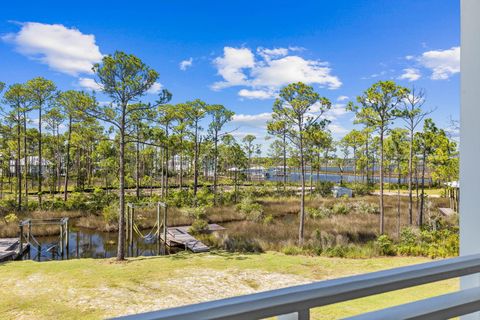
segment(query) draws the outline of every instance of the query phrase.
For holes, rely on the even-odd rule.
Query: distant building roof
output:
[[[455,188],[459,188],[459,181],[452,181],[444,183],[444,185],[448,186],[449,187]]]

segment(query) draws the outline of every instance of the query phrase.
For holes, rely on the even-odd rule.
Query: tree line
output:
[[[0,128],[0,198],[8,191],[13,196],[18,211],[28,211],[32,192],[36,195],[40,207],[45,193],[58,194],[67,202],[71,189],[80,190],[96,185],[119,190],[119,224],[118,259],[124,259],[125,189],[134,187],[136,197],[140,198],[144,188],[161,187],[161,196],[166,198],[172,185],[181,189],[190,188],[195,198],[199,187],[208,178],[216,202],[220,177],[229,177],[236,194],[241,180],[245,178],[245,169],[252,167],[254,163],[278,166],[283,172],[283,188],[287,191],[289,166],[299,167],[301,188],[299,211],[299,243],[304,240],[306,175],[309,168],[311,177],[315,169],[318,177],[323,167],[333,163],[342,176],[347,167],[353,167],[356,183],[371,185],[378,180],[380,188],[380,233],[384,233],[384,177],[386,173],[397,175],[400,188],[400,177],[408,179],[410,223],[422,224],[424,200],[422,195],[418,217],[414,216],[413,201],[414,179],[417,184],[420,176],[423,196],[427,171],[437,181],[450,181],[458,175],[457,144],[428,117],[430,111],[424,111],[425,95],[424,90],[408,89],[400,86],[391,81],[381,81],[374,84],[347,107],[355,114],[355,122],[363,126],[362,130],[354,129],[336,142],[329,130],[327,112],[332,106],[331,102],[304,83],[294,83],[282,88],[272,107],[272,118],[267,125],[269,135],[273,139],[268,156],[263,157],[255,136],[247,135],[238,141],[225,125],[233,119],[234,113],[221,104],[210,104],[199,99],[175,104],[170,103],[172,94],[166,89],[160,91],[154,102],[146,102],[145,95],[160,75],[135,56],[117,51],[92,67],[100,92],[109,98],[109,103],[99,102],[95,93],[74,90],[60,91],[52,81],[39,77],[23,83],[7,85],[0,82],[2,122]],[[404,121],[403,127],[392,127],[396,120]]]

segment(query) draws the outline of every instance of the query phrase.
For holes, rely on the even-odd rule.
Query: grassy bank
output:
[[[90,259],[36,263],[32,261],[11,262],[0,265],[0,319],[94,319],[146,311],[250,293],[326,279],[429,261],[424,258],[401,257],[395,258],[353,259],[295,256],[288,256],[278,253],[250,254],[244,255],[219,252],[199,255],[180,254],[166,257],[142,258],[132,259],[124,263],[117,263],[112,260],[94,260]],[[457,286],[456,279],[433,284],[316,309],[312,311],[313,319],[333,319],[444,293],[455,290]]]

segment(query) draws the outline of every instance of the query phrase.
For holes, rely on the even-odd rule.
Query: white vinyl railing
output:
[[[136,320],[216,320],[261,319],[276,316],[283,319],[309,320],[311,308],[323,306],[378,294],[472,274],[480,273],[480,254],[440,260],[421,264],[330,280],[230,298],[122,317],[117,319]],[[357,316],[350,319],[444,319],[480,311],[480,287],[448,294]]]

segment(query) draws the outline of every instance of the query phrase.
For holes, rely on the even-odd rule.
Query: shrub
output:
[[[307,208],[307,210],[306,211],[308,216],[313,219],[317,219],[330,218],[333,213],[331,209],[330,208],[321,206],[322,207],[314,208]]]
[[[292,245],[286,245],[288,246],[284,246],[281,250],[282,252],[283,253],[287,255],[300,255],[304,253],[304,249],[298,246]]]
[[[236,207],[237,211],[238,211],[244,214],[245,218],[250,221],[254,221],[257,222],[261,221],[265,218],[264,213],[264,209],[262,205],[256,202],[250,197],[246,197],[242,199],[242,200]]]
[[[332,196],[332,189],[334,185],[334,183],[329,181],[319,181],[317,183],[315,191],[323,197],[327,197]]]
[[[169,190],[169,192],[166,203],[171,207],[178,207],[176,208],[192,206],[194,205],[194,199],[193,192],[189,190],[182,189],[180,190]]]
[[[84,211],[88,209],[88,207],[87,203],[89,199],[88,199],[86,194],[78,192],[73,192],[68,198],[66,202],[65,201],[65,206],[67,210],[84,210]]]
[[[221,248],[227,251],[232,252],[245,252],[260,253],[264,251],[257,240],[237,235],[225,235],[221,240],[219,244]]]
[[[214,195],[210,188],[206,187],[202,187],[204,188],[199,189],[197,193],[196,201],[196,205],[203,206],[210,206],[213,204],[214,200]]]
[[[203,219],[196,219],[192,224],[190,228],[189,227],[189,232],[193,234],[199,234],[208,232],[209,228],[208,223],[209,222]]]
[[[349,213],[351,209],[351,207],[345,202],[337,202],[333,205],[332,209],[332,213],[335,215],[345,215]]]
[[[222,205],[226,205],[233,204],[235,201],[235,191],[225,191],[227,192],[222,192],[218,194],[218,200],[217,198],[218,203]]]
[[[19,221],[19,219],[17,215],[13,213],[11,213],[5,216],[5,221],[8,223],[15,223]]]
[[[369,184],[361,183],[355,183],[351,185],[351,188],[353,192],[354,196],[361,196],[368,195],[372,190],[371,186],[367,185]]]
[[[190,207],[184,208],[180,211],[188,217],[192,219],[199,220],[207,220],[207,216],[206,207],[202,206],[197,206],[199,207]]]
[[[263,223],[266,224],[272,224],[274,222],[274,218],[273,215],[270,214],[266,216],[265,217],[263,220]]]
[[[378,214],[380,213],[380,209],[377,203],[370,203],[363,201],[359,201],[361,202],[356,202],[354,206],[356,211],[359,213],[370,214]]]
[[[14,211],[18,208],[17,207],[16,199],[12,197],[10,197],[0,200],[0,216],[4,216],[8,214],[8,212]]]
[[[380,235],[377,239],[375,243],[376,246],[378,251],[381,255],[391,256],[395,255],[396,252],[395,247],[391,239],[386,235]]]
[[[412,227],[406,227],[401,230],[400,236],[400,240],[399,245],[406,246],[414,246],[418,244],[420,233],[419,235],[418,229],[416,229]]]
[[[105,221],[105,222],[109,223],[118,222],[119,208],[117,204],[111,204],[103,209],[102,212],[103,217]]]

